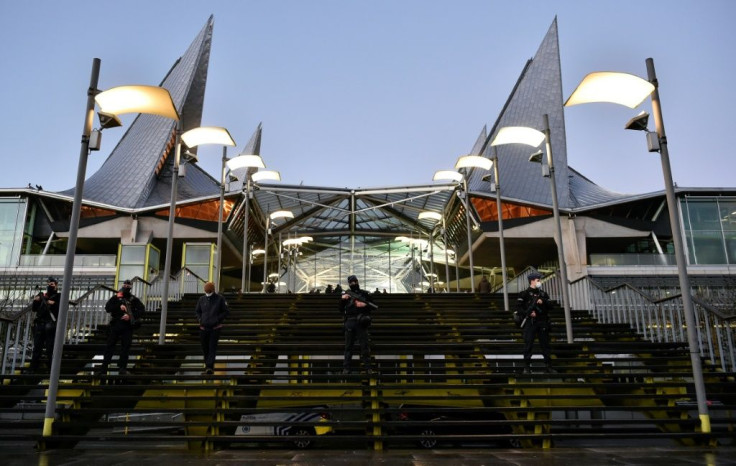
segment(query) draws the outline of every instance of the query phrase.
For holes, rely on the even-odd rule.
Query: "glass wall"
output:
[[[23,233],[27,206],[27,199],[13,198],[0,198],[0,266],[13,266],[17,265],[21,253]]]
[[[157,248],[150,244],[121,244],[119,247],[119,257],[118,274],[116,282],[116,288],[125,280],[139,277],[149,282],[158,272],[158,268],[160,253]]]
[[[687,196],[681,199],[682,214],[690,264],[710,265],[727,264],[736,264],[736,197],[697,197]]]
[[[187,268],[203,280],[208,281],[213,281],[215,270],[214,260],[216,248],[216,245],[211,243],[184,243],[183,261],[182,266]],[[203,283],[199,283],[198,288],[198,292],[203,292]]]

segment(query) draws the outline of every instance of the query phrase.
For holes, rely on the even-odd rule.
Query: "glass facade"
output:
[[[22,251],[23,233],[27,207],[27,199],[13,198],[0,198],[0,266],[8,267],[17,265]]]
[[[682,216],[690,264],[707,265],[730,264],[736,264],[736,197],[699,197],[685,196],[681,201]]]
[[[215,255],[216,245],[211,243],[184,243],[183,261],[182,266],[187,268],[203,280],[208,281],[213,281],[215,270],[214,259]],[[198,282],[198,292],[203,292],[203,283]]]
[[[158,272],[158,267],[160,254],[157,248],[150,244],[119,244],[119,257],[118,274],[116,282],[116,288],[125,280],[139,277],[147,281],[152,279]]]

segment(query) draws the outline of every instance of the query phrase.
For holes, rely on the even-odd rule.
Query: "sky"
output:
[[[654,58],[674,181],[679,187],[736,187],[727,135],[734,131],[736,56],[736,2],[729,0],[324,0],[168,0],[128,0],[124,2],[0,0],[0,87],[4,170],[0,170],[0,187],[13,188],[39,184],[48,192],[74,188],[92,59],[101,58],[100,89],[126,84],[158,84],[213,14],[214,28],[202,125],[226,127],[239,145],[227,154],[238,155],[259,124],[263,124],[262,156],[268,168],[280,171],[283,183],[345,188],[427,185],[436,170],[453,168],[456,158],[469,152],[483,127],[492,127],[527,60],[533,56],[556,16],[558,21],[563,90],[566,99],[585,75],[593,71],[622,71],[646,77],[646,58]],[[582,105],[565,109],[568,164],[599,185],[621,193],[646,193],[665,189],[659,155],[648,152],[644,134],[622,129],[631,116],[651,108],[649,100],[635,110],[610,104]],[[98,169],[124,132],[124,128],[105,130],[101,150],[90,154],[86,176]],[[199,150],[200,165],[218,178],[221,148],[203,145]]]

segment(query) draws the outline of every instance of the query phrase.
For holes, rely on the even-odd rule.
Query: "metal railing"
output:
[[[30,359],[33,345],[33,336],[32,327],[35,316],[31,308],[32,296],[41,291],[37,284],[45,282],[45,277],[33,276],[14,276],[6,275],[0,278],[0,288],[2,295],[0,302],[0,374],[8,374],[23,366]],[[67,344],[78,344],[86,341],[100,326],[108,324],[109,316],[105,311],[105,304],[116,290],[105,283],[91,283],[89,277],[76,277],[72,287],[70,304],[65,335]],[[146,307],[146,312],[158,312],[160,308],[163,283],[159,276],[150,283],[137,276],[130,280],[133,282],[132,293],[139,297]],[[201,293],[206,280],[185,267],[171,278],[169,300],[179,301],[185,293]],[[109,277],[111,285],[115,277]],[[99,276],[93,279],[99,281]]]
[[[657,287],[653,286],[643,290],[627,283],[622,283],[614,287],[604,288],[588,277],[584,277],[570,284],[573,307],[577,309],[585,309],[601,323],[623,323],[629,325],[644,338],[653,342],[687,342],[685,318],[682,297],[678,289],[667,286]],[[736,314],[724,310],[723,306],[710,302],[709,297],[724,296],[734,293],[718,284],[712,286],[698,286],[693,297],[697,337],[701,357],[725,371],[736,371],[736,355],[734,345],[734,326],[736,319]]]

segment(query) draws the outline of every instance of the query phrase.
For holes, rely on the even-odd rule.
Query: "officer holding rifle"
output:
[[[339,308],[344,320],[345,347],[344,351],[343,374],[351,374],[351,363],[354,345],[357,341],[360,347],[362,363],[365,373],[372,374],[370,362],[370,335],[368,329],[371,323],[371,311],[377,308],[370,297],[369,293],[360,288],[357,276],[351,274],[347,279],[350,290],[343,292],[340,297]]]

